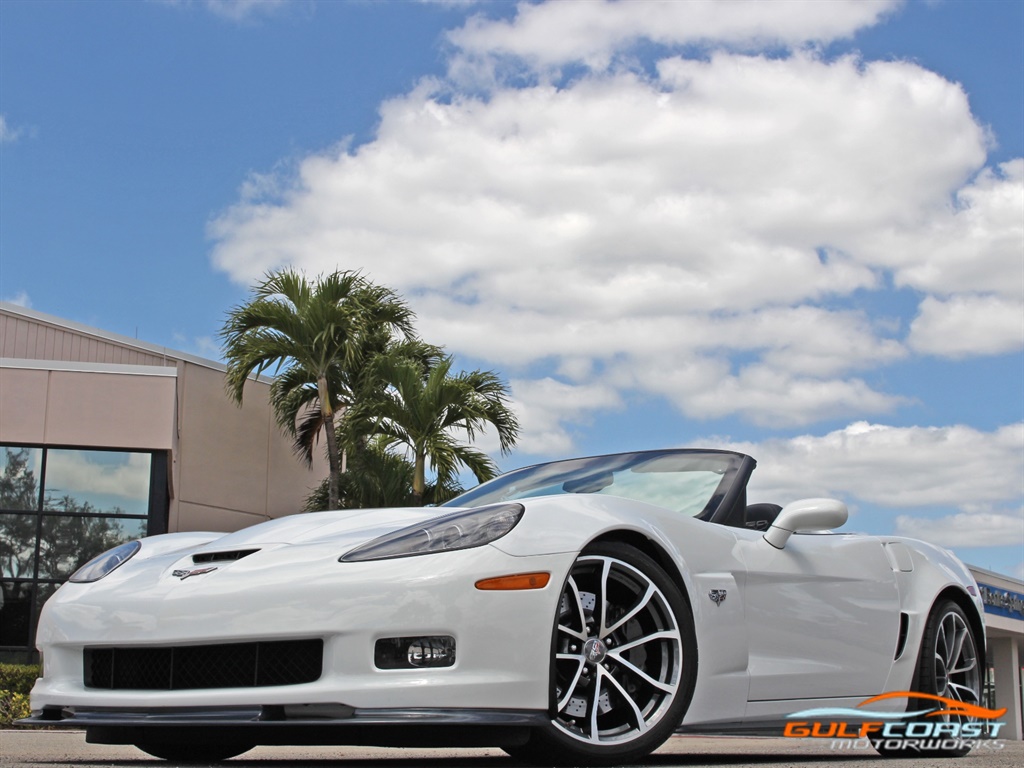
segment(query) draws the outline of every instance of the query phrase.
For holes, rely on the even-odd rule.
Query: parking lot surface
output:
[[[894,761],[882,759],[871,750],[833,750],[829,740],[723,737],[719,738],[675,736],[653,755],[638,765],[671,768],[677,766],[689,768],[738,766],[820,768],[850,766],[854,768],[1016,768],[1024,764],[1024,742],[1014,741],[998,742],[999,748],[976,750],[962,759],[911,758]],[[225,764],[233,768],[324,768],[335,766],[348,768],[512,768],[522,764],[493,749],[440,750],[327,747],[259,747]],[[176,764],[152,758],[132,747],[86,744],[84,731],[34,731],[20,730],[0,730],[0,765],[4,768],[129,768],[133,766],[175,768]]]

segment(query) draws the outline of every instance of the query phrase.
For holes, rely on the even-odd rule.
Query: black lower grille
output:
[[[84,653],[84,685],[91,688],[169,690],[244,687],[260,687],[308,683],[319,679],[322,673],[323,641],[317,639],[192,646],[112,648],[85,648]]]

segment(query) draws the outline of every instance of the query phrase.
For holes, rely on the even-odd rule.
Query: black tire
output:
[[[924,630],[918,662],[911,689],[916,692],[942,696],[977,706],[981,706],[982,672],[977,639],[971,624],[963,610],[953,601],[943,600],[933,607]],[[953,748],[921,748],[909,753],[899,748],[893,749],[878,744],[877,751],[885,757],[905,757],[924,754],[930,757],[962,757],[970,751],[970,745]],[[908,711],[935,709],[936,701],[926,698],[912,699],[908,703]],[[969,716],[941,715],[942,722],[974,722]],[[921,721],[938,721],[939,717],[925,717]]]
[[[136,743],[135,747],[155,757],[173,762],[191,764],[208,764],[224,761],[248,751],[256,745],[249,743],[226,742],[222,743],[193,743],[169,742],[150,742]]]
[[[540,765],[602,766],[637,761],[655,750],[671,736],[687,711],[696,681],[697,649],[692,612],[682,590],[653,559],[630,545],[611,542],[591,546],[577,558],[564,584],[553,630],[552,646],[550,724],[533,730],[526,744],[505,749],[513,757]]]

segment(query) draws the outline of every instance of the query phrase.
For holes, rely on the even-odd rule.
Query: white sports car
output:
[[[915,540],[831,532],[847,521],[846,505],[827,498],[747,506],[746,488],[755,460],[732,451],[661,450],[558,461],[513,471],[462,495],[441,508],[350,510],[290,516],[232,533],[178,533],[127,543],[87,563],[45,604],[36,639],[44,660],[27,724],[86,728],[91,742],[130,744],[167,759],[212,761],[239,754],[258,744],[334,744],[499,746],[522,758],[546,764],[598,765],[639,760],[676,732],[781,733],[789,714],[812,707],[850,708],[886,692],[915,691],[979,705],[985,646],[982,604],[971,573],[947,551]],[[874,708],[906,711],[907,699],[887,698]]]

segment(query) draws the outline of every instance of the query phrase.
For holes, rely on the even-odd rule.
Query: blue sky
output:
[[[422,335],[454,352],[463,366],[494,368],[509,380],[525,431],[519,448],[502,467],[568,455],[676,445],[735,446],[760,460],[752,491],[766,501],[832,494],[852,505],[851,529],[919,536],[952,548],[972,564],[1024,575],[1024,1],[932,2],[615,3],[219,2],[0,2],[0,299],[213,359],[224,314],[264,270],[288,264],[316,273],[355,268],[403,293],[418,313]]]

